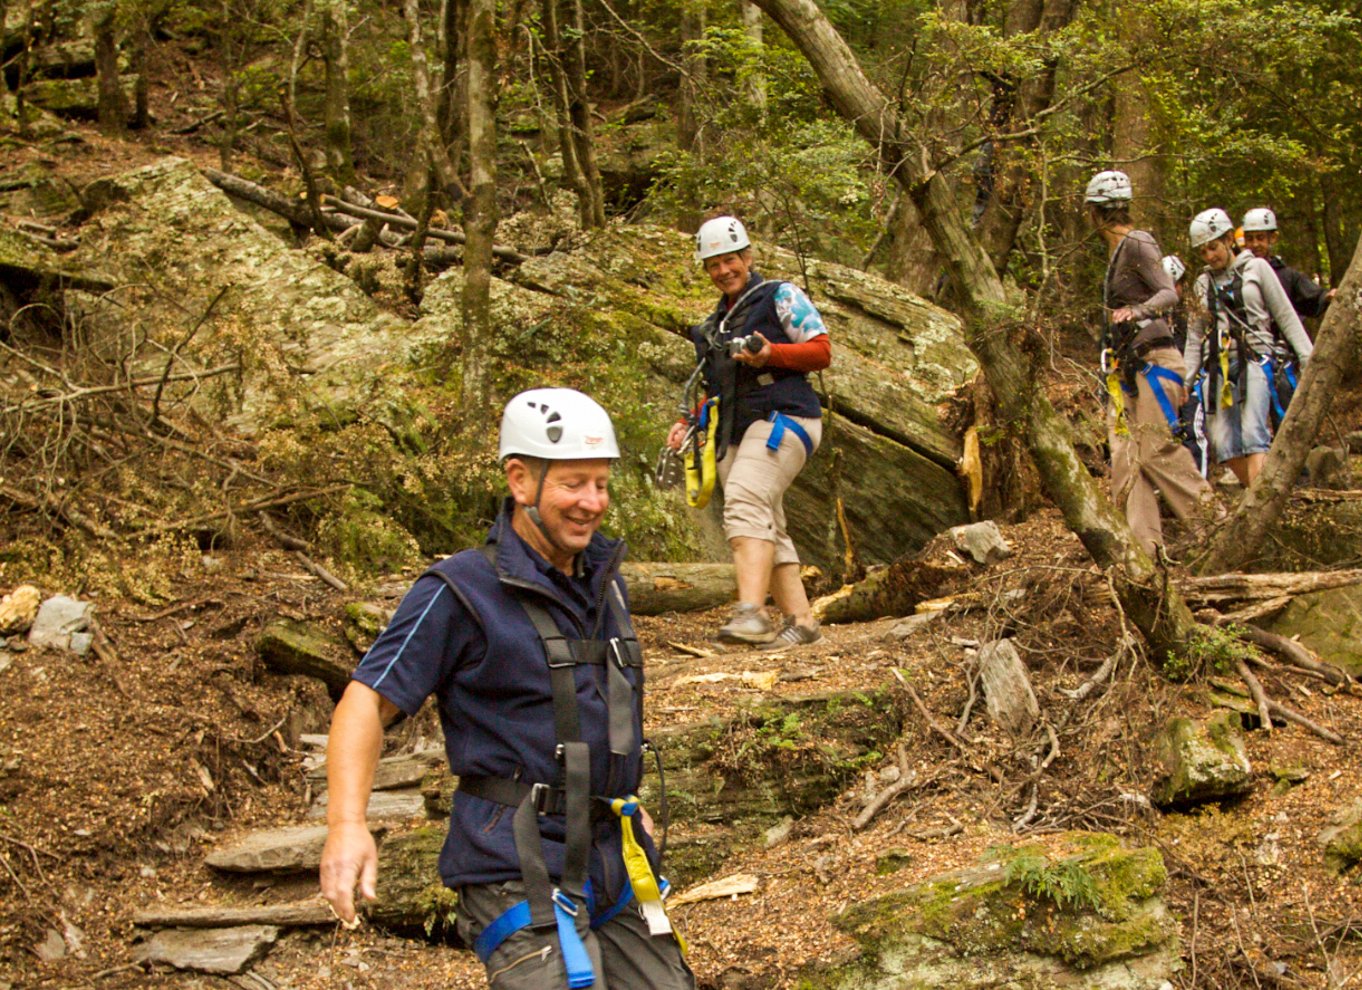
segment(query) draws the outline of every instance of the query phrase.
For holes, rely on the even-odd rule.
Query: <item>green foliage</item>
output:
[[[1044,855],[1031,849],[1015,849],[1011,847],[996,847],[989,852],[994,858],[1005,861],[1005,884],[1018,886],[1034,899],[1049,901],[1061,910],[1097,910],[1102,906],[1096,882],[1083,861],[1084,857],[1072,857],[1052,862]]]
[[[1169,651],[1162,669],[1166,676],[1175,681],[1184,681],[1205,672],[1225,673],[1235,671],[1238,662],[1247,662],[1257,656],[1255,648],[1239,636],[1237,626],[1231,625],[1218,627],[1196,626],[1192,636],[1181,652]]]

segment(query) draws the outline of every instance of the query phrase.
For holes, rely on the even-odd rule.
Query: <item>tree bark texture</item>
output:
[[[589,206],[590,194],[577,158],[571,113],[571,101],[567,78],[566,59],[559,20],[559,0],[542,0],[542,27],[544,35],[545,60],[551,82],[563,179],[578,197],[579,213],[585,226]]]
[[[569,98],[569,114],[577,164],[581,172],[583,185],[587,198],[583,204],[583,222],[588,227],[603,227],[605,223],[604,196],[601,175],[597,163],[587,86],[587,75],[585,51],[585,22],[581,0],[567,0],[569,21],[564,44],[565,68]]]
[[[760,51],[764,43],[763,32],[762,11],[750,0],[739,0],[739,10],[744,32],[749,42],[755,50]],[[745,89],[748,101],[756,108],[764,110],[767,103],[767,88],[764,74],[755,72],[747,78]]]
[[[421,16],[418,0],[404,0],[404,15],[408,23],[408,36],[411,53],[413,83],[420,121],[420,136],[418,144],[424,159],[420,171],[430,170],[442,191],[455,189],[458,185],[457,174],[442,141],[435,93],[433,93],[421,26]]]
[[[628,587],[630,610],[635,615],[657,615],[666,612],[687,612],[704,610],[732,603],[736,596],[736,577],[733,565],[726,563],[685,563],[625,562],[619,569]]]
[[[1138,68],[1118,77],[1115,84],[1112,129],[1112,166],[1129,174],[1135,197],[1134,203],[1139,225],[1149,229],[1164,229],[1172,224],[1166,197],[1167,187],[1168,158],[1159,147],[1153,124],[1157,110]],[[1124,5],[1114,25],[1126,51],[1137,53],[1155,43],[1142,4]],[[1175,227],[1184,223],[1179,219]]]
[[[98,82],[97,110],[100,129],[109,132],[119,132],[125,129],[128,117],[128,108],[118,71],[118,49],[115,20],[117,6],[111,2],[101,7],[94,23],[95,58]]]
[[[1358,364],[1359,338],[1362,334],[1362,240],[1358,242],[1338,292],[1323,319],[1310,360],[1301,377],[1300,384],[1260,472],[1225,525],[1219,527],[1218,533],[1197,570],[1204,575],[1239,569],[1251,560],[1283,513],[1292,490],[1341,383],[1351,378]]]
[[[497,222],[496,183],[496,59],[495,0],[470,0],[468,7],[468,124],[469,196],[465,203],[465,278],[462,300],[463,322],[463,394],[466,410],[471,414],[483,409],[488,400],[488,358],[491,333],[490,288],[494,238]]]
[[[1185,645],[1197,622],[1164,573],[1142,552],[1122,515],[1102,493],[1077,456],[1069,426],[1036,385],[1035,368],[1001,323],[1008,306],[1003,284],[978,238],[965,226],[944,177],[932,167],[925,148],[881,92],[867,78],[849,47],[812,0],[753,0],[781,26],[813,66],[836,109],[877,149],[881,166],[901,184],[912,199],[955,284],[966,309],[966,338],[998,400],[1006,421],[1017,426],[1035,461],[1047,493],[1059,506],[1067,522],[1099,565],[1113,572],[1114,585],[1128,617],[1145,636],[1158,659]]]
[[[347,0],[319,0],[320,38],[324,69],[324,123],[327,169],[334,183],[340,188],[353,184],[355,176],[351,143],[351,120],[348,87],[348,17]]]
[[[462,158],[464,137],[466,133],[467,87],[466,61],[467,57],[466,34],[467,0],[442,0],[439,37],[442,68],[438,107],[438,119],[441,141],[456,169]]]

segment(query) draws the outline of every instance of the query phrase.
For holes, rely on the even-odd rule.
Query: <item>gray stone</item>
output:
[[[207,865],[223,872],[260,873],[264,872],[281,873],[308,871],[318,868],[328,831],[325,825],[311,826],[295,826],[252,832],[230,843],[213,850],[206,858]]]
[[[367,815],[368,821],[402,821],[427,817],[425,800],[419,788],[402,790],[376,791],[370,797]],[[322,793],[307,816],[314,819],[325,818],[329,795]]]
[[[72,633],[86,631],[93,616],[94,608],[92,603],[81,601],[59,594],[44,601],[40,607],[28,634],[28,642],[35,646],[50,646],[62,649],[69,649]]]
[[[968,525],[953,527],[949,531],[957,549],[966,554],[979,564],[993,564],[1009,557],[1013,550],[994,521],[985,521]]]
[[[800,974],[799,986],[812,990],[1007,990],[1028,986],[1053,990],[1159,990],[1181,966],[1177,923],[1160,900],[1167,873],[1156,848],[1125,848],[1111,835],[1072,833],[1066,838],[1069,848],[1050,853],[1040,846],[990,850],[992,861],[854,904],[833,920],[862,946],[860,953],[846,961],[813,965]],[[1084,893],[1058,904],[1041,881],[1048,877]]]
[[[1329,826],[1319,834],[1318,841],[1324,850],[1326,865],[1340,874],[1362,860],[1362,799],[1358,799],[1336,811]]]
[[[1005,639],[985,644],[979,651],[979,671],[987,709],[991,718],[1010,733],[1023,734],[1030,730],[1039,716],[1039,705],[1031,685],[1025,665],[1011,640]]]
[[[1346,437],[1346,443],[1348,451],[1353,454],[1362,454],[1362,430],[1349,432]]]
[[[1362,675],[1362,584],[1299,595],[1271,625],[1271,631],[1290,638],[1296,638],[1323,659],[1344,669],[1355,676]]]
[[[0,652],[0,673],[2,673],[12,665],[13,661],[12,655],[6,652]]]
[[[763,837],[765,848],[772,848],[787,841],[793,831],[794,821],[793,817],[787,815],[782,820],[765,831]]]
[[[1351,473],[1348,466],[1347,451],[1324,446],[1319,446],[1312,449],[1307,456],[1305,467],[1312,486],[1327,489],[1346,489],[1351,487]]]
[[[275,926],[251,925],[222,929],[170,929],[158,932],[138,950],[138,958],[150,962],[168,965],[178,969],[221,975],[239,974],[265,955],[278,939],[281,929]]]
[[[39,960],[46,962],[55,962],[66,958],[68,951],[66,943],[60,932],[55,929],[48,929],[42,941],[34,944],[33,951]]]
[[[376,766],[372,790],[376,792],[410,788],[419,785],[432,769],[445,763],[444,747],[430,747],[412,753],[400,754],[381,759]],[[316,793],[326,790],[326,764],[323,762],[306,773]]]
[[[90,650],[92,646],[94,637],[90,632],[75,632],[70,635],[69,644],[69,650],[79,656],[85,656]]]
[[[1162,764],[1162,771],[1150,794],[1151,801],[1158,807],[1184,807],[1217,800],[1242,796],[1252,790],[1252,771],[1246,753],[1240,716],[1234,711],[1221,711],[1201,724],[1185,718],[1171,718],[1156,743],[1157,756]]]
[[[937,610],[913,615],[902,619],[894,624],[889,630],[888,636],[901,640],[909,638],[943,616],[946,612]]]

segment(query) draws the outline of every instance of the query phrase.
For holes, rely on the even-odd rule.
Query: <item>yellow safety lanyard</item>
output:
[[[622,837],[622,854],[634,896],[649,927],[650,934],[655,936],[670,933],[674,936],[683,954],[687,953],[688,947],[680,932],[674,929],[665,911],[660,887],[643,848],[636,838],[633,817],[641,807],[638,796],[630,795],[626,797],[613,799],[610,804],[611,810],[620,818]]]

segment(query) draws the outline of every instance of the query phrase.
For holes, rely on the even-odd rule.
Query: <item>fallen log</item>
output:
[[[901,559],[870,574],[862,580],[816,600],[813,604],[813,613],[820,622],[831,623],[866,621],[887,616],[912,615],[918,603],[941,596],[943,585],[969,574],[969,569],[964,564],[945,564],[925,562],[910,558]]]
[[[732,564],[714,563],[685,563],[627,562],[620,567],[628,589],[631,612],[640,615],[657,615],[666,612],[689,612],[705,610],[730,603],[735,599],[736,589],[735,569]]]
[[[133,917],[134,925],[146,928],[220,928],[259,924],[293,927],[334,925],[338,919],[326,903],[319,899],[281,904],[238,907],[154,908],[135,913]]]
[[[353,204],[333,196],[326,195],[321,198],[324,205],[337,213],[342,213],[362,219],[385,223],[390,227],[406,230],[417,230],[420,223],[414,219],[404,215]],[[466,243],[466,236],[460,231],[454,231],[430,226],[426,231],[426,237],[460,245]],[[512,248],[493,245],[493,255],[504,260],[519,263],[526,261],[528,257]]]
[[[1270,599],[1304,594],[1362,583],[1362,568],[1336,571],[1267,573],[1263,574],[1229,573],[1207,577],[1190,577],[1178,581],[1179,588],[1188,601],[1198,604],[1213,604],[1219,602]]]

